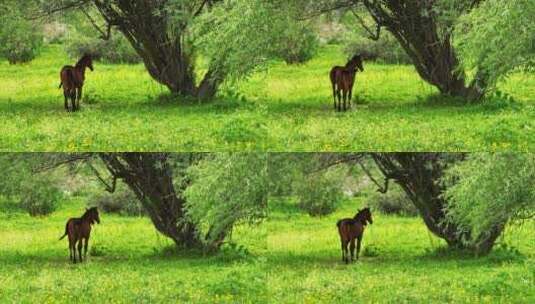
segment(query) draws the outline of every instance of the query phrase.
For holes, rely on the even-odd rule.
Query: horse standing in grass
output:
[[[61,82],[59,88],[63,87],[65,100],[64,101],[65,110],[69,111],[68,100],[71,99],[72,109],[73,112],[79,108],[79,104],[82,96],[82,89],[84,84],[85,76],[85,71],[87,67],[93,72],[92,56],[86,54],[77,62],[75,66],[64,66],[60,73],[60,78]]]
[[[95,222],[100,223],[99,213],[97,207],[93,207],[85,210],[87,211],[79,218],[70,218],[67,222],[65,228],[65,234],[58,240],[62,240],[66,236],[68,236],[69,244],[70,256],[70,260],[74,263],[76,263],[76,245],[77,243],[79,261],[82,262],[82,245],[84,248],[84,260],[87,256],[88,244],[89,240],[91,231],[91,227]]]
[[[357,246],[356,259],[358,259],[361,247],[361,244],[365,227],[368,224],[366,223],[373,224],[371,212],[369,208],[365,208],[358,211],[356,215],[352,218],[345,218],[338,221],[337,225],[341,241],[342,255],[342,261],[348,263],[350,262],[348,254],[348,250],[347,245],[350,244],[351,261],[355,260],[354,259],[355,243],[355,239],[357,239]]]
[[[342,111],[342,106],[341,104],[343,100],[343,111],[347,111],[346,102],[347,100],[349,109],[351,106],[352,92],[355,80],[355,76],[358,68],[362,72],[364,71],[362,59],[361,55],[354,55],[347,63],[344,67],[340,66],[336,66],[332,68],[330,74],[330,78],[332,85],[334,102],[334,106],[335,110]]]

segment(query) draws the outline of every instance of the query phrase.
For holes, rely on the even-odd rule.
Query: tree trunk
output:
[[[188,43],[184,33],[187,27],[186,20],[183,24],[173,25],[173,29],[169,29],[169,17],[166,8],[167,1],[160,0],[156,1],[110,1],[94,0],[93,2],[101,14],[109,24],[117,27],[124,35],[142,59],[147,70],[153,79],[168,87],[171,92],[179,95],[197,97],[204,100],[212,98],[216,93],[219,85],[225,76],[214,77],[214,73],[209,71],[201,82],[200,86],[196,87],[194,68],[194,54],[193,49]]]
[[[189,221],[185,216],[183,208],[185,201],[180,195],[177,195],[173,181],[173,171],[168,161],[168,154],[164,153],[101,153],[99,156],[113,176],[123,180],[136,195],[147,212],[157,230],[172,239],[178,246],[182,246],[188,248],[197,247],[201,245],[195,225]]]
[[[393,179],[401,187],[418,210],[425,224],[432,233],[445,240],[450,247],[469,249],[478,254],[485,254],[490,251],[496,239],[503,230],[505,223],[497,223],[489,234],[476,241],[478,245],[468,248],[463,240],[470,239],[470,232],[460,233],[458,227],[454,224],[445,222],[444,208],[448,205],[442,195],[444,187],[441,181],[445,169],[454,162],[462,160],[465,156],[464,154],[446,153],[373,153],[373,158],[378,167],[387,179]]]
[[[415,67],[421,78],[438,88],[441,93],[476,100],[481,98],[485,91],[486,82],[480,74],[471,84],[466,84],[464,71],[459,69],[459,62],[451,43],[450,29],[446,25],[440,26],[432,1],[405,1],[401,2],[396,0],[378,1],[363,0],[363,2],[367,9],[378,24],[385,27],[395,37],[412,60]]]

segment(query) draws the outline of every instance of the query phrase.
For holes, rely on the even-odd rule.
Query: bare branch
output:
[[[354,9],[351,9],[352,14],[354,15],[359,23],[365,30],[368,34],[370,39],[374,40],[375,41],[379,40],[380,36],[381,24],[376,20],[379,20],[374,17],[372,18],[374,19],[376,24],[375,32],[371,32],[373,31],[367,26],[362,18],[358,14]]]
[[[114,193],[116,188],[116,183],[118,178],[117,176],[112,174],[112,181],[111,185],[107,183],[105,179],[103,178],[102,177],[98,170],[89,162],[87,164],[89,168],[90,168],[101,183],[105,186],[105,190],[110,193]]]
[[[78,1],[69,2],[63,5],[57,6],[58,7],[53,7],[44,11],[43,12],[33,16],[31,16],[27,19],[31,20],[35,20],[45,18],[53,15],[59,12],[65,11],[68,10],[81,8],[89,3],[89,0],[76,0]]]
[[[375,179],[371,173],[365,166],[361,160],[359,160],[358,163],[362,169],[366,174],[371,181],[378,187],[377,191],[384,194],[388,191],[389,181],[390,180],[389,178],[385,176],[384,180],[384,184],[382,185]]]
[[[82,161],[86,161],[92,157],[92,153],[78,153],[76,154],[69,154],[68,157],[62,157],[52,161],[42,163],[38,166],[32,169],[32,173],[36,174],[37,173],[42,173],[51,170],[55,169],[64,165]]]
[[[112,25],[110,22],[106,21],[106,26],[107,26],[105,31],[100,28],[96,22],[86,10],[82,10],[82,12],[90,22],[95,29],[101,34],[101,37],[100,38],[107,41],[108,40],[111,38],[111,31]]]

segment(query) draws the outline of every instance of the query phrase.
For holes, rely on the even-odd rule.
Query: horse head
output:
[[[355,54],[348,63],[348,66],[351,66],[352,69],[357,69],[361,71],[362,72],[364,71],[363,64],[362,56],[359,54]]]
[[[90,222],[92,223],[96,222],[96,223],[100,224],[100,220],[99,213],[97,207],[93,207],[89,209],[86,208],[86,213],[88,214]]]
[[[371,212],[369,207],[367,207],[363,209],[358,209],[357,216],[356,214],[355,218],[361,219],[364,224],[369,223],[369,224],[373,224],[373,221]]]
[[[84,66],[88,68],[92,71],[94,71],[93,63],[92,60],[92,56],[89,54],[84,54],[82,58],[81,58],[77,64],[77,66]]]

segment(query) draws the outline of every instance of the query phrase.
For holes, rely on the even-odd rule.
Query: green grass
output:
[[[482,303],[533,303],[535,298],[535,242],[533,234],[535,224],[532,220],[520,228],[509,228],[502,241],[519,250],[501,248],[499,244],[489,256],[478,258],[446,250],[444,242],[429,233],[420,219],[374,214],[374,223],[366,229],[363,240],[362,257],[358,262],[347,265],[342,263],[339,240],[335,224],[338,219],[353,216],[361,201],[350,202],[333,215],[321,218],[312,218],[295,208],[291,208],[283,201],[271,199],[270,204],[270,219],[268,225],[268,283],[269,297],[272,303]]]
[[[208,256],[193,252],[182,252],[174,250],[174,245],[166,238],[158,234],[148,219],[120,217],[106,214],[101,215],[101,224],[95,226],[90,243],[90,255],[87,263],[72,265],[68,259],[67,240],[58,241],[64,230],[65,221],[70,217],[80,215],[83,204],[75,201],[50,216],[36,219],[22,214],[14,215],[0,212],[0,303],[7,303],[253,303],[266,302],[267,293],[265,268],[266,232],[262,226],[253,229],[239,228],[233,234],[234,242],[246,247],[248,251],[226,247],[218,255]]]
[[[89,258],[85,263],[73,265],[68,260],[67,240],[58,241],[58,237],[62,235],[66,219],[80,214],[84,199],[73,199],[65,202],[60,210],[47,217],[33,218],[12,212],[0,212],[0,303],[9,303],[212,303],[441,303],[445,302],[532,303],[535,298],[535,245],[533,233],[535,222],[529,222],[519,228],[509,228],[501,241],[509,247],[498,245],[489,256],[479,258],[446,250],[442,241],[430,234],[419,218],[388,216],[374,213],[374,222],[365,232],[361,260],[348,266],[341,262],[338,236],[335,226],[336,219],[353,215],[361,200],[347,201],[334,215],[313,219],[286,202],[272,199],[269,204],[270,213],[268,222],[257,227],[237,227],[232,240],[240,245],[237,249],[227,246],[217,255],[204,256],[198,252],[177,250],[167,238],[158,235],[148,219],[101,215],[102,222],[93,229]]]
[[[500,97],[477,105],[466,105],[456,100],[437,95],[436,90],[421,80],[412,67],[366,63],[365,72],[358,75],[355,93],[358,105],[352,112],[338,113],[333,112],[328,72],[332,65],[344,63],[345,57],[339,48],[334,46],[324,47],[315,59],[303,65],[291,66],[278,62],[238,83],[232,88],[223,88],[223,93],[210,103],[200,105],[195,101],[186,101],[168,96],[167,90],[150,79],[142,65],[110,65],[95,63],[95,72],[87,74],[86,97],[82,111],[74,114],[64,112],[62,92],[57,89],[59,68],[74,61],[66,57],[61,46],[54,45],[46,48],[40,57],[28,65],[10,66],[4,61],[0,62],[0,119],[3,123],[0,138],[0,150],[9,151],[212,151],[382,151],[526,151],[534,149],[535,79],[534,74],[515,74],[500,85],[500,90],[512,96],[515,102]]]

